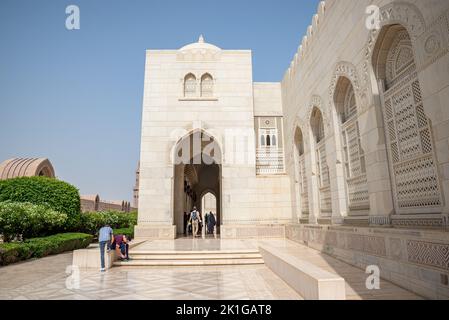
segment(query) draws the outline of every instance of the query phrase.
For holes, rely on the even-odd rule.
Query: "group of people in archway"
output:
[[[214,230],[217,222],[215,215],[213,212],[206,213],[204,219],[200,211],[194,206],[193,209],[190,213],[184,211],[184,234],[189,237],[191,234],[194,238],[198,236],[198,234],[202,235],[203,228],[206,228],[206,234],[214,234]]]

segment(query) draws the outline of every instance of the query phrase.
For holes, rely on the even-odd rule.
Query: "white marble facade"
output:
[[[175,238],[182,230],[182,214],[188,207],[201,202],[200,196],[208,191],[217,196],[222,238],[277,237],[286,235],[284,225],[298,223],[445,229],[448,225],[449,203],[449,2],[445,0],[392,1],[388,0],[328,0],[320,3],[311,25],[281,83],[254,83],[252,76],[252,55],[250,50],[224,50],[205,42],[203,38],[178,50],[148,50],[146,58],[140,167],[139,218],[136,236],[140,238]],[[173,157],[179,144],[194,133],[211,137],[216,144],[220,160],[214,181],[204,182],[204,168],[175,166]],[[371,30],[365,23],[371,17],[366,12],[367,6],[379,7],[379,28]],[[236,156],[229,137],[233,135],[247,137],[244,152]],[[197,199],[184,196],[186,180]]]

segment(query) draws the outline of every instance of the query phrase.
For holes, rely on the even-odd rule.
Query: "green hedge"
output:
[[[56,233],[62,228],[67,220],[67,214],[57,212],[45,205],[36,205],[29,203],[20,203],[7,201],[5,202],[0,202],[0,232],[3,236],[4,241],[7,242],[16,238],[28,239],[28,238],[45,236]]]
[[[67,183],[56,179],[44,177],[23,177],[21,178],[9,179],[0,181],[0,202],[9,200],[15,202],[27,202],[39,205],[46,205],[55,211],[67,214],[70,217],[78,215],[80,212],[80,197],[78,189]]]
[[[100,228],[107,224],[113,229],[128,228],[134,227],[137,223],[137,213],[125,213],[114,211],[107,211],[103,212],[93,212],[83,213],[79,215],[76,227],[71,230],[76,230],[80,232],[87,233],[93,235],[97,235]]]
[[[67,233],[63,234],[59,234],[47,237],[30,239],[20,243],[6,243],[0,244],[0,265],[4,266],[13,263],[32,258],[39,258],[51,255],[58,254],[69,251],[86,248],[91,243],[93,239],[92,235],[77,233]]]
[[[114,236],[115,235],[124,235],[129,239],[133,239],[134,237],[134,227],[128,227],[130,228],[113,229]]]

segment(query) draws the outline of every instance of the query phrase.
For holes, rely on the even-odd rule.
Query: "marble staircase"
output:
[[[131,250],[130,255],[131,260],[126,262],[118,261],[114,262],[114,266],[127,267],[156,267],[179,266],[218,266],[241,265],[257,265],[264,264],[264,261],[258,249],[236,249],[234,250],[222,250],[200,251],[169,251]]]

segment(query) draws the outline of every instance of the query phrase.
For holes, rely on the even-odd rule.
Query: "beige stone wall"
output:
[[[282,92],[280,83],[254,83],[254,114],[256,117],[263,116],[282,116]]]
[[[444,0],[428,1],[413,1],[329,0],[321,4],[282,82],[282,92],[287,173],[291,176],[292,207],[295,221],[301,217],[301,198],[297,190],[300,177],[296,166],[298,159],[294,145],[295,130],[301,128],[304,138],[306,175],[308,179],[309,216],[305,222],[340,223],[344,222],[362,225],[374,225],[393,224],[397,226],[444,228],[448,221],[449,205],[449,65],[449,2]],[[410,35],[425,113],[429,121],[433,137],[433,150],[442,198],[440,205],[410,209],[406,214],[398,214],[398,209],[394,204],[394,187],[391,182],[386,139],[383,120],[382,107],[383,88],[379,86],[371,57],[376,54],[376,44],[383,31],[394,23],[404,27]],[[369,210],[352,216],[349,211],[340,125],[334,98],[341,76],[350,80],[355,92],[361,141],[361,145],[365,153],[367,186],[369,197]],[[329,169],[332,214],[330,219],[324,219],[320,211],[320,194],[318,190],[315,144],[311,130],[310,120],[313,107],[319,108],[324,116],[326,155]],[[382,31],[371,31],[365,26],[367,6],[374,4],[380,6]]]

